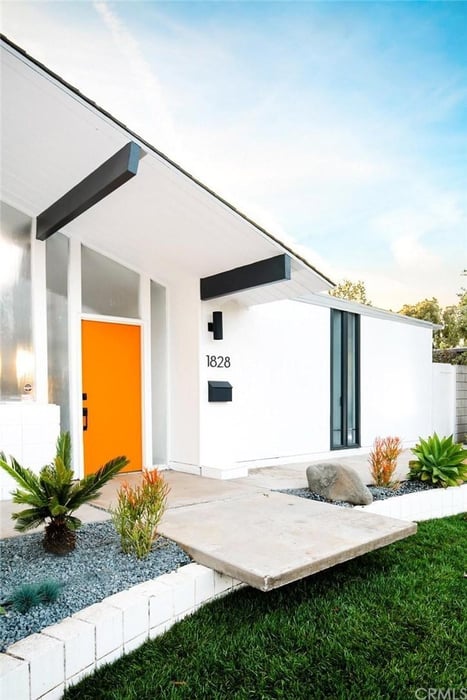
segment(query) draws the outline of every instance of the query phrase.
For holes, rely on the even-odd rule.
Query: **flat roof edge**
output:
[[[409,316],[371,306],[334,297],[328,294],[310,294],[309,296],[299,298],[298,301],[306,303],[331,308],[335,308],[341,310],[386,320],[424,327],[434,330],[442,329],[443,326]]]

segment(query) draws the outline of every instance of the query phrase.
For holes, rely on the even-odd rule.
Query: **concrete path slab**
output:
[[[308,484],[306,476],[306,468],[312,462],[289,465],[279,465],[271,467],[262,467],[253,469],[249,472],[248,477],[241,478],[236,480],[239,483],[250,486],[255,486],[259,488],[275,490],[286,489],[307,488]]]
[[[265,491],[253,493],[250,488],[248,493],[233,499],[203,503],[167,510],[159,528],[162,535],[174,540],[197,562],[229,575],[263,591],[271,590],[404,538],[416,532],[416,524],[364,512],[321,503],[283,494]]]
[[[309,465],[320,462],[337,462],[354,469],[366,485],[373,484],[368,459],[368,454],[354,454],[350,456],[343,456],[337,452],[334,456],[325,456],[321,459],[312,459],[305,461],[249,469],[248,477],[237,479],[238,483],[253,485],[270,489],[283,489],[304,488],[308,486],[306,475],[306,470]],[[398,460],[394,478],[400,480],[406,479],[409,468],[409,462],[414,455],[407,449],[402,452]]]
[[[167,501],[167,508],[177,508],[188,505],[213,501],[220,501],[239,497],[249,493],[264,490],[261,486],[250,484],[243,480],[218,480],[180,472],[168,470],[161,472],[170,489]],[[106,484],[101,491],[101,496],[93,500],[93,504],[106,509],[116,504],[117,492],[123,482],[133,485],[140,483],[142,478],[141,472],[119,475]]]
[[[262,488],[253,484],[240,483],[240,480],[222,481],[174,471],[164,471],[163,475],[170,488],[167,503],[167,508],[177,508],[189,505],[237,498],[249,493],[261,492]],[[100,496],[78,510],[75,514],[84,522],[97,522],[110,519],[109,508],[116,505],[118,490],[124,482],[134,485],[139,484],[142,478],[141,472],[129,473],[115,477],[102,488]],[[11,518],[12,513],[22,510],[24,506],[8,501],[0,501],[0,538],[22,535],[14,528],[15,522]],[[43,525],[28,532],[34,532],[44,530]]]

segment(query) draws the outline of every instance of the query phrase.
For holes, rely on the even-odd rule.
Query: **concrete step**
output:
[[[322,503],[270,491],[250,491],[245,493],[237,492],[234,498],[188,505],[167,510],[159,529],[160,533],[178,543],[195,561],[264,591],[269,591],[336,565],[414,534],[417,528],[416,524],[366,512]]]

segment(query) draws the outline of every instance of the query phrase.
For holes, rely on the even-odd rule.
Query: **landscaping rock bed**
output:
[[[374,501],[387,499],[393,497],[432,489],[435,486],[414,480],[414,481],[402,481],[397,489],[372,486],[367,486],[372,495]],[[300,497],[350,508],[355,506],[345,501],[332,501],[321,496],[311,491],[307,488],[300,488],[296,489],[281,489],[280,492]]]
[[[147,558],[140,560],[121,551],[120,540],[111,522],[85,524],[78,530],[76,550],[65,556],[57,556],[45,552],[42,546],[43,532],[0,540],[0,558],[2,562],[0,577],[0,601],[5,601],[13,589],[25,583],[39,583],[45,580],[54,580],[63,584],[63,589],[56,603],[39,605],[22,614],[7,607],[7,614],[0,615],[0,651],[4,651],[12,643],[59,621],[88,606],[101,601],[106,597],[140,583],[170,572],[191,561],[181,548],[170,540],[159,538]]]
[[[11,644],[111,595],[137,584],[170,572],[191,561],[181,548],[173,542],[164,538],[158,540],[147,558],[140,560],[121,551],[119,538],[111,522],[87,523],[77,531],[77,545],[74,551],[62,557],[45,552],[42,546],[43,532],[0,540],[0,557],[2,564],[0,575],[0,601],[5,601],[14,589],[24,583],[39,583],[45,580],[54,580],[63,584],[63,589],[56,603],[38,605],[23,614],[8,608],[6,615],[0,615],[0,651],[4,651]],[[429,489],[430,485],[414,481],[405,481],[396,489],[369,487],[375,501]],[[280,490],[280,492],[346,507],[353,507],[350,503],[339,501],[329,501],[305,488]]]

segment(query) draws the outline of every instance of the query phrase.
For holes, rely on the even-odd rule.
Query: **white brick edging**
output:
[[[421,521],[445,517],[463,513],[467,511],[467,483],[462,486],[434,489],[393,497],[380,501],[376,501],[366,506],[357,506],[358,509],[407,521]]]
[[[60,700],[66,687],[73,685],[102,665],[112,662],[135,649],[146,641],[162,634],[178,621],[191,614],[204,604],[245,585],[235,579],[198,564],[191,563],[171,573],[163,575],[106,598],[101,602],[90,606],[61,621],[15,643],[0,655],[0,698],[7,700]]]

